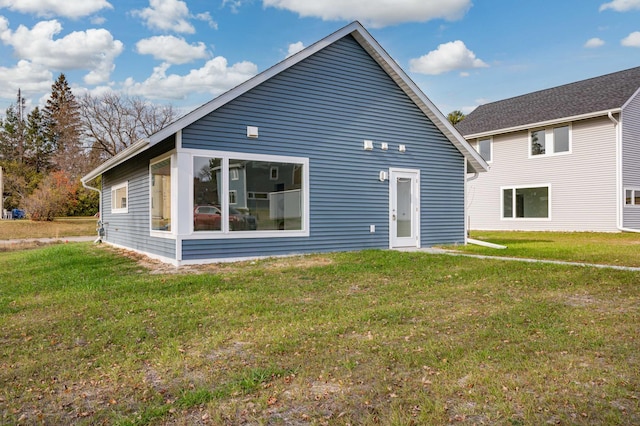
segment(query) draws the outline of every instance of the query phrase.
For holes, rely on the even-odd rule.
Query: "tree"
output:
[[[54,148],[51,142],[47,136],[45,119],[39,108],[35,107],[27,116],[26,133],[25,152],[26,162],[35,169],[38,174],[49,170],[51,166],[51,162]]]
[[[455,110],[451,112],[450,112],[447,117],[449,122],[455,126],[457,124],[465,118],[465,114],[464,114],[459,110]]]
[[[24,200],[24,206],[30,219],[38,221],[49,221],[53,220],[55,216],[66,215],[68,211],[72,210],[76,202],[76,187],[67,173],[63,171],[55,171],[50,174],[44,179],[33,193]]]
[[[70,177],[75,178],[82,175],[89,167],[86,160],[86,152],[81,141],[82,127],[79,105],[71,90],[64,74],[60,74],[52,86],[52,91],[44,109],[44,114],[47,131],[46,136],[48,141],[54,149],[53,164],[59,170],[64,170]]]
[[[122,95],[110,92],[98,97],[86,93],[80,100],[80,111],[86,134],[94,141],[93,148],[101,151],[102,157],[109,158],[130,146],[141,138],[147,137],[161,129],[175,119],[177,115],[170,105],[157,105],[146,102],[139,98]]]

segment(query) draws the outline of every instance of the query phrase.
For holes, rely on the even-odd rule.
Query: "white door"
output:
[[[419,187],[420,175],[419,170],[401,169],[390,169],[390,248],[403,247],[420,247],[420,238],[419,234],[420,226],[420,197]]]

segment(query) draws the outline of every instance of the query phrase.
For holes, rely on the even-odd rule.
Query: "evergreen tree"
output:
[[[26,150],[27,163],[34,168],[36,172],[40,173],[48,171],[51,166],[51,158],[53,154],[53,147],[51,141],[47,138],[46,125],[44,116],[39,108],[35,107],[27,116],[26,133],[26,142],[25,146]]]
[[[44,115],[46,126],[46,140],[54,148],[53,163],[56,168],[65,172],[74,179],[80,176],[87,170],[87,164],[85,151],[82,145],[81,133],[81,122],[78,102],[73,94],[64,74],[61,74],[52,86],[51,95],[44,109]]]

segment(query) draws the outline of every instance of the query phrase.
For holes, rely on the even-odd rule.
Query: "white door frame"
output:
[[[420,248],[420,169],[389,168],[389,248],[411,247]],[[409,237],[397,237],[397,198],[398,194],[397,187],[397,178],[411,179],[412,183],[411,188],[410,202],[411,218],[411,228]]]

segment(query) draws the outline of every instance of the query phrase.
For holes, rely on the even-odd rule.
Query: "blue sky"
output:
[[[89,92],[98,95],[110,90],[144,98],[160,104],[171,103],[185,113],[282,60],[290,53],[310,45],[354,20],[359,20],[445,115],[456,108],[468,113],[477,105],[633,67],[640,66],[640,0],[332,0],[0,0],[0,113],[14,101],[19,87],[27,100],[28,108],[43,104],[54,80],[63,71],[77,96]]]

